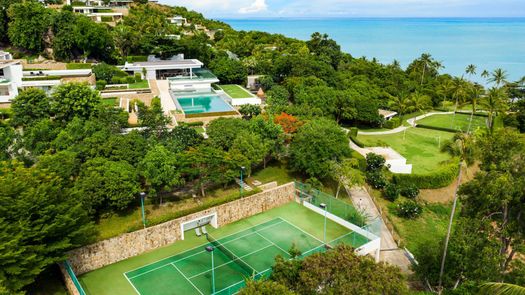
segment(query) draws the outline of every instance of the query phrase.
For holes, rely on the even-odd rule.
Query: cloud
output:
[[[253,13],[262,12],[267,10],[268,6],[265,1],[266,0],[256,0],[249,6],[240,8],[238,12],[242,14],[246,14]]]

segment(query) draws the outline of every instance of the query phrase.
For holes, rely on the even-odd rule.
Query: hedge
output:
[[[428,125],[422,124],[417,124],[416,127],[419,128],[429,129],[441,131],[457,133],[458,132],[462,130],[458,130],[451,128],[441,127]]]
[[[405,187],[411,185],[418,187],[420,189],[435,189],[445,187],[451,184],[456,178],[458,174],[459,170],[457,159],[449,163],[444,165],[432,173],[428,174],[393,174],[393,182],[402,187]]]
[[[59,76],[35,76],[33,77],[24,77],[23,76],[22,81],[37,81],[54,80],[59,80],[63,77]]]
[[[365,148],[366,146],[365,144],[360,141],[356,138],[352,136],[351,135],[350,133],[349,139],[355,143],[355,144],[361,148]]]
[[[484,113],[474,113],[474,116],[484,117],[488,117],[488,114]],[[473,113],[469,112],[466,112],[458,111],[455,113],[460,114],[466,115],[470,115]]]
[[[196,121],[194,122],[182,122],[181,125],[184,125],[190,127],[199,127],[204,125],[204,122],[200,121]]]
[[[201,113],[189,114],[185,114],[185,117],[188,118],[210,117],[221,116],[227,116],[240,115],[235,111],[226,111],[222,112],[215,112]]]
[[[92,68],[92,64],[90,63],[67,63],[66,65],[66,69],[70,70],[81,69],[90,69]]]
[[[131,55],[126,57],[126,61],[131,63],[136,62],[146,62],[148,58],[147,56],[133,56]]]

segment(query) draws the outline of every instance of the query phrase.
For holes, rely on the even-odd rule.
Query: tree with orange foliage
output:
[[[298,128],[302,125],[302,122],[292,115],[282,112],[282,113],[274,118],[274,122],[282,127],[284,132],[287,134],[291,134],[296,133]]]

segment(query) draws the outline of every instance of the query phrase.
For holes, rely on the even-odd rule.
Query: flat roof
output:
[[[180,66],[197,67],[201,67],[203,64],[199,61],[195,59],[186,59],[182,60],[163,60],[159,61],[143,62],[136,62],[130,65],[135,66],[146,67],[167,66]]]
[[[14,65],[20,64],[20,61],[18,60],[0,60],[0,68],[5,68],[9,66]]]
[[[388,110],[380,109],[378,111],[380,115],[382,115],[386,118],[392,117],[398,114],[397,112]]]

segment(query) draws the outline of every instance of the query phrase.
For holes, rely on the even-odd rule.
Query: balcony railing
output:
[[[207,80],[212,79],[214,80],[218,78],[214,75],[214,74],[207,70],[197,70],[199,71],[194,71],[192,75],[190,76],[188,72],[187,74],[175,76],[171,77],[166,78],[171,81],[190,80]]]

